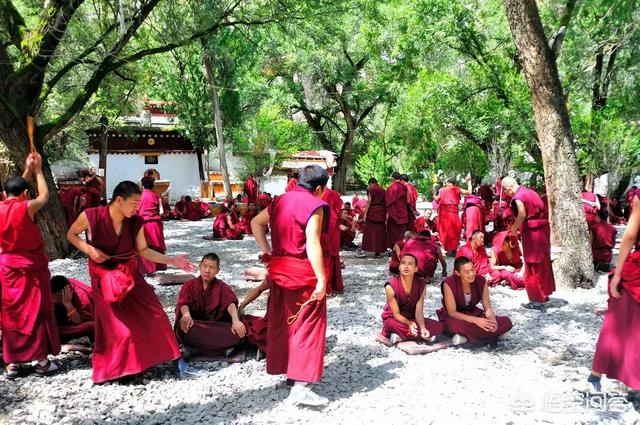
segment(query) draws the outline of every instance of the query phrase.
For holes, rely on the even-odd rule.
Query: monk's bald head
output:
[[[505,192],[508,196],[513,196],[517,190],[519,186],[518,183],[515,178],[514,178],[510,176],[507,176],[502,179],[502,186]]]

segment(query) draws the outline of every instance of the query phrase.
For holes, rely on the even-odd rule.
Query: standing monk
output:
[[[385,191],[380,187],[375,178],[369,178],[368,199],[363,214],[363,220],[366,224],[363,233],[361,251],[374,252],[376,257],[379,257],[381,252],[386,250],[387,243],[386,239],[387,235],[385,222],[386,218]],[[367,254],[359,251],[356,255],[358,257],[363,257]]]
[[[392,248],[395,242],[403,238],[404,232],[408,229],[409,217],[409,192],[400,175],[397,171],[392,174],[393,181],[387,189],[385,193],[385,201],[387,212],[387,248]]]
[[[469,195],[471,192],[471,176],[469,174],[466,178],[467,186],[466,190],[454,185],[452,179],[447,179],[445,187],[441,188],[438,194],[433,196],[438,205],[437,228],[438,232],[438,236],[446,252],[453,256],[459,244],[462,225],[459,214],[460,194]]]
[[[472,194],[467,196],[466,195],[463,205],[463,219],[465,239],[469,240],[474,231],[479,230],[485,233],[485,227],[484,208],[482,199],[478,196]]]
[[[590,239],[592,250],[593,263],[596,270],[608,273],[611,268],[611,262],[616,241],[617,231],[615,227],[607,222],[608,216],[606,209],[598,210],[596,222],[590,227],[589,232]]]
[[[342,293],[344,289],[340,256],[340,216],[343,203],[338,192],[332,189],[326,188],[323,193],[322,198],[330,207],[329,227],[327,232],[323,234],[323,242],[322,240],[324,262],[327,273],[327,294],[338,293]]]
[[[289,380],[295,381],[288,399],[295,404],[318,406],[326,405],[329,400],[312,392],[308,385],[319,381],[323,373],[324,363],[326,324],[326,276],[324,265],[321,232],[328,227],[329,206],[321,198],[328,179],[328,173],[317,165],[309,165],[302,170],[297,187],[275,199],[268,209],[263,210],[252,222],[252,229],[257,243],[263,254],[271,255],[268,278],[271,282],[267,321],[267,373],[272,374],[286,374]],[[271,229],[272,249],[266,238],[267,224]]]
[[[592,372],[588,379],[589,391],[601,392],[601,385],[600,381],[603,374],[609,378],[619,380],[635,391],[640,390],[640,328],[638,324],[640,320],[640,191],[636,190],[633,196],[632,210],[629,222],[621,241],[617,265],[609,283],[609,291],[608,310],[601,329],[596,348],[592,368]]]
[[[180,358],[180,352],[170,323],[154,290],[144,279],[137,264],[138,255],[155,263],[170,264],[189,272],[195,269],[185,255],[172,257],[161,254],[149,248],[144,235],[142,219],[135,214],[140,205],[141,189],[132,181],[122,181],[115,188],[109,205],[85,210],[67,232],[67,238],[76,248],[88,256],[94,304],[95,341],[92,359],[94,383],[100,383],[139,373],[158,364]],[[88,230],[86,243],[78,236]]]
[[[415,186],[411,183],[409,181],[408,175],[402,174],[402,179],[407,188],[408,194],[408,230],[414,230],[415,226],[415,222],[417,215],[417,208],[418,192]]]
[[[149,248],[162,254],[166,253],[166,247],[164,238],[162,218],[160,214],[160,199],[158,194],[153,191],[155,179],[147,176],[143,178],[141,183],[143,188],[138,214],[143,221],[144,234]],[[157,264],[142,257],[139,262],[141,274],[148,274],[160,270],[166,270],[166,264]]]
[[[522,237],[523,253],[525,263],[524,284],[530,302],[521,306],[526,309],[542,310],[547,299],[555,290],[555,284],[550,255],[551,248],[549,223],[545,211],[545,206],[540,196],[534,191],[519,185],[515,179],[509,176],[502,179],[502,185],[507,195],[512,197],[511,208],[516,218],[511,228],[514,234],[520,228]]]
[[[581,195],[582,199],[583,207],[589,228],[595,224],[597,220],[597,213],[600,209],[600,205],[599,200],[596,194],[592,192],[587,191],[583,191]]]
[[[256,204],[258,199],[258,182],[254,179],[253,175],[249,175],[246,180],[243,189],[247,196],[247,200],[248,204]]]
[[[49,193],[42,169],[42,159],[38,153],[32,153],[27,158],[23,177],[10,177],[5,183],[4,187],[7,199],[0,204],[0,246],[1,324],[4,362],[8,364],[5,371],[5,378],[16,379],[21,373],[19,364],[37,361],[36,374],[43,376],[53,374],[60,370],[60,364],[48,360],[48,355],[57,355],[61,349],[54,313],[54,305],[50,285],[50,275],[47,258],[44,251],[44,244],[39,227],[36,223],[36,214],[48,201]],[[27,180],[32,174],[36,176],[38,195],[35,199],[29,199],[29,185]]]

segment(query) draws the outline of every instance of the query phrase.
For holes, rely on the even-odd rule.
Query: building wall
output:
[[[241,173],[245,172],[246,164],[243,157],[239,156],[234,156],[231,149],[225,150],[227,166],[228,167],[230,180],[235,180],[244,182]],[[216,147],[211,147],[209,155],[209,167],[210,171],[219,172],[221,171]]]
[[[120,181],[129,180],[139,183],[145,170],[149,168],[154,168],[158,170],[162,180],[169,180],[171,184],[169,194],[170,202],[174,203],[179,200],[181,195],[200,196],[200,180],[197,157],[196,153],[170,153],[158,155],[158,164],[152,165],[145,164],[143,154],[131,153],[133,154],[107,154],[107,193],[109,197],[114,188]],[[99,158],[98,154],[89,154],[89,161],[97,168]]]

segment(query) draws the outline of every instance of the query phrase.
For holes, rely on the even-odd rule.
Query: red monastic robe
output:
[[[99,177],[95,176],[85,182],[84,194],[87,202],[86,207],[95,207],[99,205],[102,197],[102,193],[103,183]]]
[[[81,281],[71,278],[68,279],[72,292],[72,304],[83,321],[78,324],[73,324],[69,318],[66,308],[62,305],[55,304],[55,314],[60,336],[61,342],[67,342],[73,339],[80,338],[86,336],[92,340],[94,339],[93,302],[91,287]]]
[[[385,193],[385,201],[387,212],[387,248],[392,248],[395,242],[403,238],[408,226],[409,219],[407,199],[407,188],[405,184],[399,180],[395,180],[387,189]]]
[[[247,194],[247,198],[248,203],[256,203],[258,199],[258,184],[256,180],[252,177],[248,177],[245,182],[243,190]]]
[[[288,192],[292,190],[296,187],[297,187],[298,180],[295,178],[291,178],[288,182],[285,189],[285,192]]]
[[[400,258],[395,249],[392,249],[389,264],[389,269],[390,273],[398,275],[399,273]],[[398,241],[397,240],[396,244],[401,252],[405,245],[407,241],[406,239],[402,239]]]
[[[327,276],[327,293],[337,292],[341,294],[344,290],[340,257],[340,217],[343,203],[338,192],[332,189],[326,188],[323,193],[322,198],[330,207],[330,214],[328,231],[324,234],[322,243],[325,267],[329,273]]]
[[[172,219],[175,218],[173,211],[171,209],[168,199],[165,199],[167,200],[161,198],[162,207],[163,207],[162,217],[163,221],[167,221]]]
[[[446,252],[456,250],[459,244],[462,225],[459,213],[460,193],[460,188],[455,186],[441,188],[439,194],[440,196],[438,210],[437,228],[439,238]]]
[[[425,289],[426,283],[424,279],[418,277],[414,277],[411,288],[410,294],[406,294],[400,275],[385,283],[385,286],[389,285],[393,289],[400,312],[403,317],[411,321],[415,321],[416,306],[420,296]],[[419,331],[417,336],[412,335],[408,326],[395,319],[388,301],[383,308],[382,318],[383,322],[382,335],[388,338],[391,333],[395,333],[405,340],[421,340]],[[442,323],[436,320],[425,318],[425,326],[431,336],[442,334],[444,329]]]
[[[414,229],[417,212],[417,208],[418,192],[415,186],[410,182],[405,183],[409,195],[408,206],[408,218],[407,229]]]
[[[492,249],[497,261],[497,265],[504,266],[510,266],[515,269],[512,277],[507,280],[512,289],[520,289],[524,288],[524,278],[517,277],[516,273],[520,271],[523,266],[522,253],[521,253],[518,241],[518,237],[509,231],[503,231],[494,235]],[[508,237],[509,241],[510,252],[504,251],[504,244]]]
[[[456,258],[463,256],[469,258],[473,262],[476,273],[485,278],[488,273],[491,277],[491,286],[496,286],[503,280],[507,282],[512,289],[518,289],[524,287],[524,282],[513,273],[506,270],[494,270],[491,266],[486,251],[484,247],[479,248],[477,251],[474,251],[471,240],[466,243],[466,244],[459,248],[456,254]]]
[[[483,201],[478,196],[472,195],[465,196],[463,207],[462,221],[464,224],[465,240],[469,240],[472,234],[476,230],[480,230],[484,233],[485,229],[484,224],[484,210]]]
[[[451,335],[458,334],[465,336],[470,344],[482,344],[495,342],[499,336],[510,330],[513,326],[511,320],[505,316],[496,316],[497,328],[496,332],[490,332],[486,331],[474,324],[458,319],[451,318],[448,314],[443,294],[442,303],[443,307],[437,311],[438,319],[444,323],[445,332]],[[471,285],[471,299],[469,303],[465,302],[463,283],[458,275],[453,274],[443,281],[443,285],[447,285],[453,293],[456,304],[456,311],[461,313],[478,317],[484,317],[485,312],[476,305],[482,301],[483,290],[486,284],[485,279],[481,276],[477,275],[475,281]]]
[[[82,190],[77,187],[71,187],[58,193],[62,205],[66,215],[67,223],[70,227],[74,223],[77,218],[79,214],[79,199],[82,195]],[[76,205],[78,206],[76,209]]]
[[[272,283],[268,300],[267,359],[266,369],[269,374],[286,374],[288,378],[298,381],[311,382],[318,382],[323,374],[326,326],[326,297],[319,301],[314,301],[303,307],[300,306],[309,300],[317,284],[317,280],[307,256],[305,231],[309,218],[319,208],[324,208],[324,232],[328,229],[330,211],[328,205],[303,188],[298,187],[285,194],[276,198],[269,208],[273,256],[269,264],[269,278]],[[294,323],[288,324],[287,319],[299,313]]]
[[[363,231],[362,248],[365,251],[379,253],[387,250],[387,234],[385,220],[386,222],[385,190],[377,184],[368,190],[368,195],[371,201],[367,214],[365,227]],[[399,239],[402,239],[404,235],[401,235]]]
[[[227,221],[230,216],[230,213],[226,213],[220,212],[216,217],[213,223],[213,237],[216,238],[238,240],[243,238],[242,228],[238,225],[231,229]]]
[[[91,278],[94,303],[95,338],[92,360],[94,382],[99,383],[138,373],[158,364],[179,358],[180,352],[170,323],[154,290],[144,279],[140,273],[135,255],[135,239],[144,222],[137,216],[124,219],[120,236],[116,236],[108,206],[85,210],[89,224],[90,237],[89,244],[103,251],[106,255],[129,259],[112,259],[99,265],[89,258],[89,271]],[[121,302],[109,303],[103,298],[100,275],[114,270],[124,271],[134,279],[134,286]]]
[[[485,224],[488,224],[492,206],[494,201],[494,193],[490,185],[484,184],[478,187],[478,196],[482,199],[484,207],[484,211]]]
[[[438,251],[440,248],[437,242],[431,239],[421,236],[415,236],[407,241],[401,251],[401,255],[410,254],[417,258],[418,271],[415,276],[429,280],[430,281],[434,276],[438,261]]]
[[[160,197],[152,189],[144,189],[142,193],[138,214],[143,221],[144,234],[148,247],[162,254],[166,253],[166,247],[164,238],[162,218],[160,215]],[[167,270],[166,264],[158,264],[141,257],[139,262],[141,273],[144,274],[153,273],[159,270]]]
[[[611,263],[612,259],[612,252],[615,246],[617,231],[614,226],[606,222],[596,222],[591,226],[590,230],[593,238],[592,247],[593,263]]]
[[[61,349],[54,311],[54,306],[50,283],[50,273],[48,267],[48,259],[44,252],[44,244],[38,225],[31,220],[28,214],[28,201],[10,198],[0,203],[0,254],[1,316],[3,352],[4,363],[20,363],[46,359],[49,354],[57,355]]]
[[[511,204],[514,215],[517,215],[516,199],[522,201],[525,207],[526,218],[521,227],[521,232],[523,248],[523,256],[526,264],[524,277],[527,294],[531,301],[545,302],[550,294],[555,291],[555,284],[550,255],[551,246],[550,241],[550,228],[548,220],[545,214],[545,207],[543,201],[536,192],[520,185],[514,196]]]
[[[201,211],[200,206],[192,201],[190,202],[184,202],[184,214],[182,218],[191,221],[199,221],[201,218]]]
[[[193,202],[196,208],[199,213],[200,218],[206,218],[210,216],[211,212],[211,210],[209,204],[205,202],[199,201],[195,202]]]
[[[348,247],[352,245],[355,238],[356,234],[355,230],[353,230],[354,226],[354,221],[351,215],[347,214],[345,219],[341,213],[340,221],[340,225],[346,226],[348,230],[340,230],[340,242],[341,246],[346,246]]]
[[[592,192],[585,191],[581,194],[583,202],[583,207],[589,228],[597,222],[597,216],[598,208],[594,205],[589,204],[594,203],[598,200],[597,195]]]
[[[257,216],[258,215],[258,211],[254,209],[252,212],[252,210],[248,210],[243,213],[240,219],[239,225],[242,229],[245,234],[250,235],[252,234],[251,225],[251,220]]]
[[[185,208],[186,202],[181,200],[181,201],[176,202],[175,206],[174,207],[174,215],[175,219],[180,220],[184,218],[185,218],[186,212]]]
[[[193,349],[198,353],[207,356],[221,356],[226,348],[238,345],[244,340],[231,331],[231,317],[226,309],[232,304],[238,305],[238,300],[232,289],[224,282],[216,278],[205,289],[201,276],[184,283],[181,288],[176,306],[176,315],[174,329],[177,337],[182,344]],[[262,339],[265,335],[254,334],[257,327],[250,324],[254,321],[260,321],[262,318],[246,315],[241,320],[245,325],[247,332],[246,338],[252,343],[264,350],[267,342]],[[183,305],[187,305],[194,323],[192,328],[187,333],[183,332],[180,326],[180,320],[182,316],[180,309]]]

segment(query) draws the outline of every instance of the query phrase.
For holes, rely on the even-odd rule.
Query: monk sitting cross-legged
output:
[[[478,344],[495,343],[498,337],[512,328],[512,322],[508,317],[495,315],[491,306],[488,287],[483,277],[476,274],[472,261],[466,257],[458,257],[454,262],[454,274],[446,278],[442,283],[443,307],[437,311],[438,318],[443,322],[446,333],[453,335],[453,345],[460,345],[465,343]],[[478,302],[482,302],[483,310],[477,307]]]
[[[69,279],[64,276],[58,275],[51,278],[51,288],[54,300],[54,308],[61,341],[65,343],[71,340],[87,336],[92,342],[94,338],[93,303],[91,287],[76,279]]]
[[[200,266],[200,276],[184,283],[181,289],[176,306],[175,332],[185,351],[192,355],[217,356],[230,353],[234,348],[242,343],[246,336],[251,343],[253,338],[247,334],[247,328],[243,322],[254,320],[253,316],[247,316],[241,321],[238,311],[238,300],[232,289],[224,282],[216,278],[220,268],[220,259],[215,253],[208,253],[202,259]]]
[[[426,281],[415,276],[418,269],[417,260],[412,254],[402,253],[399,269],[401,275],[384,284],[387,300],[381,317],[383,321],[382,336],[389,339],[392,344],[405,340],[429,340],[443,332],[443,324],[433,319],[425,319],[423,311],[426,292]]]
[[[213,237],[216,238],[238,240],[243,238],[242,228],[233,222],[232,213],[227,205],[223,205],[220,212],[216,217],[213,223]]]

